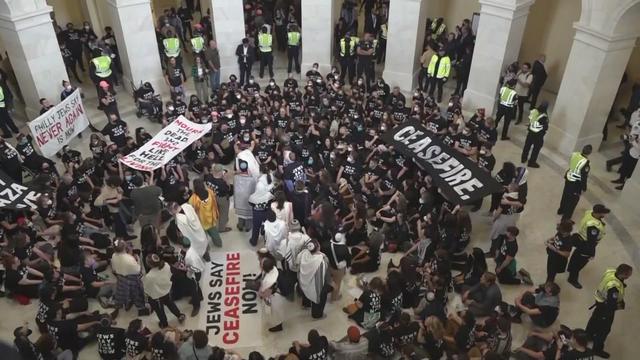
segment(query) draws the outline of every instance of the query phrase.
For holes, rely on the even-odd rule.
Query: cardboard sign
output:
[[[34,120],[28,123],[31,132],[39,149],[45,157],[50,157],[54,155],[65,145],[90,125],[83,105],[79,90],[75,90],[70,96]]]
[[[255,279],[260,273],[259,263],[256,253],[251,251],[240,251],[236,252],[219,252],[211,253],[211,260],[207,264],[207,268],[201,279],[201,286],[204,298],[201,311],[199,328],[206,331],[211,345],[234,349],[248,347],[254,348],[262,346],[262,304],[256,292],[246,287],[247,281]]]
[[[397,151],[410,158],[425,171],[430,174],[447,199],[457,204],[470,204],[483,197],[493,193],[502,191],[502,186],[487,172],[478,167],[478,165],[459,152],[443,143],[416,120],[411,120],[400,124],[383,135],[383,140],[390,145]]]
[[[184,116],[180,116],[162,130],[136,151],[120,159],[123,164],[135,169],[143,171],[151,171],[163,166],[187,147],[211,130],[212,124],[198,124],[187,120]]]
[[[37,207],[35,202],[41,194],[23,185],[14,182],[14,180],[0,170],[0,208],[18,209],[29,208],[33,209]]]

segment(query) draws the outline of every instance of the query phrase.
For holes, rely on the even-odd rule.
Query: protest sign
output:
[[[72,139],[89,126],[89,122],[84,108],[79,90],[76,90],[64,100],[34,120],[28,123],[31,132],[43,156],[50,157],[55,154]]]
[[[489,173],[478,167],[476,163],[454,149],[446,145],[417,121],[411,120],[402,123],[383,135],[383,140],[390,145],[397,151],[410,158],[418,165],[430,174],[447,199],[457,204],[470,204],[487,195],[502,191],[502,187]]]
[[[255,279],[260,273],[259,263],[256,253],[251,251],[240,251],[236,252],[214,252],[210,254],[211,258],[202,277],[203,307],[205,311],[201,311],[199,328],[206,331],[211,344],[225,348],[253,348],[262,346],[262,316],[261,301],[255,291],[247,288],[247,282]]]
[[[35,201],[41,194],[23,185],[17,183],[10,177],[0,170],[0,208],[18,209],[27,208],[37,208]]]
[[[211,124],[198,124],[187,120],[183,115],[172,122],[136,151],[120,159],[123,164],[135,169],[143,171],[151,171],[160,167],[168,162],[191,144],[211,130]]]

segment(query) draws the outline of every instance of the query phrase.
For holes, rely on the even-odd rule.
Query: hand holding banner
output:
[[[28,123],[29,127],[38,146],[44,157],[50,157],[57,153],[63,146],[67,144],[82,131],[90,125],[84,108],[79,90],[76,90],[64,100],[34,120]]]
[[[180,116],[175,120],[163,129],[150,140],[137,150],[120,159],[123,164],[135,169],[143,171],[151,171],[160,167],[168,162],[191,144],[211,130],[212,124],[198,124],[187,120],[184,116]]]
[[[457,204],[470,204],[487,195],[502,191],[502,186],[485,171],[481,169],[471,160],[445,144],[426,129],[419,121],[411,120],[402,123],[383,135],[383,140],[390,145],[397,151],[412,159],[418,165],[431,175],[433,179],[447,199]]]

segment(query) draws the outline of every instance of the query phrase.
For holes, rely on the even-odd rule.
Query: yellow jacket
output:
[[[219,215],[216,197],[215,193],[211,189],[207,189],[208,194],[208,198],[203,201],[197,194],[193,193],[189,199],[188,202],[195,210],[204,229],[206,230],[211,228],[217,225]]]

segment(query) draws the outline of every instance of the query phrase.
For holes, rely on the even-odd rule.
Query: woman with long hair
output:
[[[424,325],[418,335],[418,341],[422,346],[426,354],[428,359],[440,359],[444,353],[445,344],[443,340],[445,331],[443,324],[438,317],[433,315],[428,317],[424,321]]]
[[[202,179],[195,179],[193,182],[193,187],[194,191],[188,202],[193,207],[197,214],[203,228],[212,240],[213,244],[217,247],[222,247],[222,241],[217,228],[219,215],[217,202],[215,194],[212,190],[207,187]]]
[[[271,204],[271,209],[275,214],[277,219],[284,221],[288,229],[293,219],[293,212],[292,203],[286,200],[286,197],[283,191],[277,191],[274,196],[275,196],[274,200]]]

